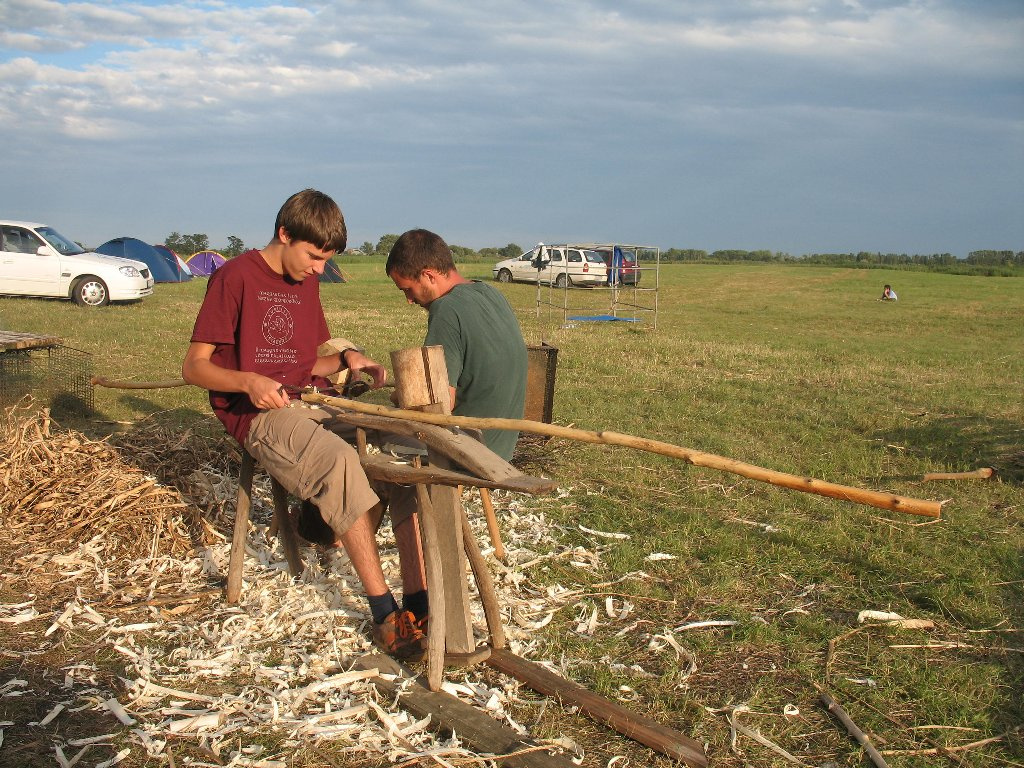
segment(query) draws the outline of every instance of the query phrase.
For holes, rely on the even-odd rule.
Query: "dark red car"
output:
[[[607,285],[625,285],[634,286],[640,283],[640,270],[637,263],[636,251],[618,246],[613,247],[595,248],[601,255],[604,260],[606,267]]]

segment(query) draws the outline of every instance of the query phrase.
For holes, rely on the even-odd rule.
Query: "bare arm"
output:
[[[256,373],[230,370],[213,363],[211,358],[215,348],[211,343],[192,342],[189,347],[182,368],[182,377],[189,383],[209,390],[245,393],[257,408],[270,410],[287,406],[289,400],[279,382]]]
[[[311,372],[315,376],[327,376],[347,367],[354,374],[364,372],[372,378],[372,387],[376,389],[384,385],[387,378],[387,373],[385,368],[354,348],[350,348],[342,352],[318,357]]]

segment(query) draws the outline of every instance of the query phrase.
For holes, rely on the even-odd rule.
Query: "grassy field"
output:
[[[862,753],[837,722],[821,714],[816,686],[826,687],[887,750],[893,766],[1024,764],[1024,680],[1024,279],[773,265],[661,267],[656,329],[652,312],[639,323],[563,323],[563,306],[536,308],[536,286],[501,286],[519,315],[528,343],[548,342],[559,348],[554,421],[648,437],[797,475],[948,503],[938,522],[776,488],[734,475],[627,449],[558,442],[526,450],[519,458],[529,470],[554,476],[570,493],[558,503],[537,501],[586,548],[596,541],[576,526],[630,535],[607,550],[597,573],[553,563],[544,576],[552,582],[606,584],[641,570],[655,580],[623,581],[611,589],[635,599],[644,630],[618,635],[615,626],[586,639],[572,632],[577,618],[562,614],[544,629],[549,658],[580,657],[577,681],[611,696],[625,684],[637,692],[635,707],[707,742],[714,765],[785,765],[787,761],[747,738],[741,756],[730,750],[727,710],[741,704],[752,708],[747,723],[809,764],[859,765]],[[88,311],[66,302],[0,298],[0,328],[60,335],[67,345],[91,353],[95,373],[113,378],[156,380],[176,378],[206,282],[161,286],[143,303]],[[351,282],[321,287],[331,332],[359,341],[382,363],[391,350],[420,344],[426,324],[423,309],[406,305],[378,263],[345,263]],[[61,423],[98,437],[147,418],[182,427],[219,429],[208,413],[205,394],[191,388],[144,391],[97,390],[93,415],[55,414]],[[678,633],[697,668],[680,686],[680,668],[654,669],[654,677],[635,679],[601,661],[647,664],[649,635],[701,620],[735,620],[733,627]],[[859,625],[856,615],[867,608],[935,622],[930,631]],[[969,470],[986,465],[999,470],[994,481],[922,482],[925,472]],[[536,727],[554,733],[568,727],[552,706]],[[572,291],[571,306],[606,302],[606,292]],[[1001,736],[993,743],[938,755],[933,750]],[[892,283],[900,302],[878,302],[883,283]],[[488,265],[469,265],[468,276],[489,278]],[[647,755],[636,764],[669,765]],[[668,553],[676,559],[648,560],[650,553]],[[782,714],[791,703],[802,715]]]

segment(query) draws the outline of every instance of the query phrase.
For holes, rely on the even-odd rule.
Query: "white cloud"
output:
[[[84,175],[101,175],[118,162],[167,174],[187,167],[190,178],[216,173],[210,187],[251,177],[265,164],[284,169],[289,180],[321,169],[328,179],[359,172],[408,191],[405,199],[366,188],[364,202],[384,207],[425,205],[420,189],[439,186],[431,203],[501,219],[503,208],[521,206],[520,219],[550,211],[554,218],[608,219],[612,197],[601,188],[632,175],[648,178],[636,208],[660,211],[663,196],[677,194],[676,177],[697,188],[729,190],[762,183],[759,174],[777,174],[792,187],[819,184],[819,173],[858,175],[883,170],[873,158],[895,152],[914,156],[916,136],[939,125],[952,155],[978,152],[980,137],[1004,157],[1001,189],[966,178],[959,182],[978,208],[1020,194],[1021,149],[1024,13],[1017,2],[965,3],[918,0],[711,2],[520,2],[444,0],[379,4],[352,0],[318,3],[239,4],[204,0],[170,4],[6,0],[0,40],[0,119],[13,154],[21,158],[65,150]],[[520,189],[539,174],[585,180],[585,194],[551,187],[524,200]],[[858,168],[832,162],[833,156],[857,158]],[[921,187],[930,175],[909,163]],[[211,206],[190,188],[196,207]],[[505,201],[486,207],[492,193]],[[565,212],[582,199],[583,211]]]

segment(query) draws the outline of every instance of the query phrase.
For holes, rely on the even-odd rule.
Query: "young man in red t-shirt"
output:
[[[229,433],[291,493],[314,504],[347,552],[367,594],[374,620],[373,641],[389,653],[403,659],[422,659],[427,642],[411,611],[401,610],[384,580],[370,513],[379,502],[364,473],[354,448],[323,425],[331,413],[291,400],[287,387],[330,386],[325,377],[345,368],[370,375],[375,388],[385,384],[386,369],[355,348],[320,356],[317,348],[330,337],[319,296],[319,278],[329,257],[346,246],[347,232],[342,213],[334,201],[324,193],[308,189],[291,196],[278,212],[273,238],[263,250],[251,250],[227,262],[211,276],[182,368],[184,380],[209,390],[211,406]]]

